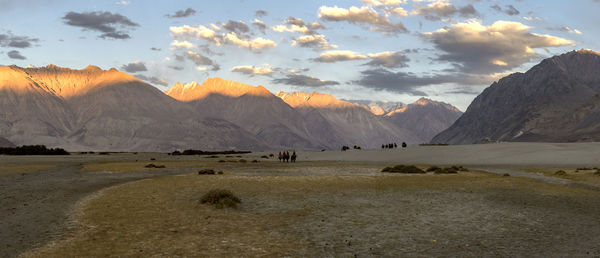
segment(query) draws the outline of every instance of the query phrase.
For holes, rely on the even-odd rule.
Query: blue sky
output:
[[[143,79],[164,91],[176,82],[203,81],[210,77],[220,77],[253,85],[263,85],[271,91],[301,91],[330,93],[339,98],[411,102],[423,96],[453,104],[464,110],[475,96],[497,79],[512,72],[524,72],[543,58],[581,48],[600,50],[600,35],[596,33],[600,18],[597,14],[600,9],[600,0],[480,1],[377,0],[335,1],[162,1],[122,0],[100,1],[78,0],[0,0],[0,65],[43,66],[50,64],[79,69],[91,64],[107,69],[114,67]]]

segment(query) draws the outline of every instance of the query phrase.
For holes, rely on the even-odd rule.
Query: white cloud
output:
[[[381,66],[389,68],[404,67],[408,67],[407,62],[410,61],[401,51],[384,51],[386,52],[375,53],[371,53],[367,55],[372,60],[364,65]]]
[[[336,45],[330,44],[324,35],[314,34],[316,35],[309,35],[301,36],[292,41],[292,45],[295,46],[310,48],[321,50],[332,49],[339,47]]]
[[[247,66],[237,66],[233,67],[230,71],[244,74],[249,75],[264,75],[268,76],[272,74],[273,73],[273,69],[269,66],[261,67],[250,66],[246,65]]]
[[[118,5],[127,5],[131,3],[129,1],[121,0],[123,1],[119,1],[114,4]]]
[[[423,33],[424,37],[432,42],[435,47],[445,52],[438,59],[445,61],[449,61],[459,66],[463,72],[476,73],[502,72],[521,65],[531,60],[536,54],[533,49],[574,45],[573,41],[549,35],[543,35],[532,33],[531,28],[518,22],[498,21],[489,26],[485,26],[476,21],[454,24],[448,27],[433,32]]]
[[[358,53],[353,51],[343,50],[333,50],[335,51],[330,51],[322,53],[319,57],[315,59],[315,61],[320,62],[332,63],[335,62],[344,61],[359,60],[366,59],[367,57]]]
[[[177,40],[173,40],[170,45],[174,47],[176,49],[190,49],[197,48],[195,47],[197,46],[190,42],[185,40],[181,41]]]
[[[277,46],[277,45],[274,41],[267,39],[265,39],[260,37],[253,39],[241,39],[235,32],[231,32],[225,35],[225,39],[232,44],[245,48],[252,50],[260,50]]]
[[[394,34],[406,32],[408,31],[402,23],[393,23],[387,18],[371,8],[366,6],[359,7],[352,6],[348,9],[342,8],[335,6],[333,7],[321,6],[318,11],[318,15],[320,19],[328,21],[333,21],[337,22],[344,21],[354,24],[369,25],[369,29],[375,31],[380,31],[386,34]]]

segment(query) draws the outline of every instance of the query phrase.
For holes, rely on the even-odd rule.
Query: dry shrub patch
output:
[[[426,173],[426,172],[419,168],[413,165],[397,165],[393,167],[387,167],[385,168],[380,172],[397,173],[418,174],[421,174]]]
[[[241,199],[233,194],[231,191],[224,189],[213,189],[203,195],[200,201],[203,204],[210,204],[215,205],[215,207],[220,209],[223,208],[236,208],[238,203],[241,203]]]

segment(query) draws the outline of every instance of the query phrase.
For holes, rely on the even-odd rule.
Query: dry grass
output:
[[[579,170],[579,171],[575,168],[548,168],[546,169],[528,169],[527,172],[537,173],[541,173],[547,176],[558,177],[558,178],[567,179],[575,182],[587,184],[595,186],[600,187],[600,175],[596,174],[596,170]],[[563,170],[567,175],[558,175],[557,172]]]
[[[40,171],[51,168],[55,167],[54,165],[38,164],[31,165],[15,164],[3,164],[0,168],[0,176],[5,176],[17,174],[25,174]]]
[[[216,177],[206,177],[195,175],[176,176],[140,181],[108,189],[82,206],[76,219],[82,225],[74,237],[46,247],[31,255],[56,257],[73,256],[174,256],[209,257],[302,256],[306,257],[341,256],[436,256],[452,254],[458,256],[491,256],[583,254],[588,251],[600,256],[600,250],[596,244],[599,240],[600,198],[597,192],[538,183],[531,180],[476,172],[466,172],[455,175],[380,175],[381,166],[363,165],[363,174],[355,174],[349,166],[310,164],[300,167],[287,167],[284,173],[264,174],[264,170],[284,170],[284,166],[263,163],[262,169],[248,163],[245,167],[235,167],[231,169],[242,172]],[[201,195],[214,188],[230,189],[244,201],[235,209],[218,209],[198,203]],[[301,177],[289,171],[304,173]],[[345,171],[338,175],[330,171]]]

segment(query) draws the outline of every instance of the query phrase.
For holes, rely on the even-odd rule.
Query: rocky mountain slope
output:
[[[383,101],[361,100],[346,100],[349,102],[360,105],[366,108],[374,114],[380,116],[382,116],[388,113],[401,108],[405,106],[403,102]]]
[[[39,68],[0,67],[0,136],[5,137],[15,144],[42,144],[52,147],[62,147],[72,150],[149,151],[167,151],[179,148],[197,148],[212,149],[235,148],[266,148],[267,146],[231,122],[221,119],[200,117],[187,105],[171,98],[149,84],[144,83],[129,75],[113,69],[105,71],[93,66],[80,70],[73,70],[51,65]]]
[[[416,134],[421,143],[427,143],[436,135],[451,126],[463,113],[455,107],[449,104],[435,101],[426,98],[422,98],[408,105],[390,112],[385,115],[385,119],[399,127],[407,129]]]
[[[399,142],[418,143],[418,137],[407,129],[398,127],[373,114],[368,110],[356,104],[345,101],[339,100],[328,94],[295,92],[291,93],[279,92],[275,94],[292,107],[298,110],[308,119],[313,119],[314,117],[323,118],[327,121],[330,126],[327,130],[333,132],[335,140],[352,144],[356,144],[368,148],[378,148],[382,143]],[[314,121],[310,123],[318,123]]]
[[[191,148],[207,150],[232,149],[258,150],[271,149],[337,149],[344,145],[359,145],[364,148],[376,148],[384,143],[393,142],[419,143],[423,141],[419,135],[406,127],[396,125],[393,120],[376,115],[363,106],[337,99],[330,95],[315,93],[280,93],[276,96],[261,86],[253,86],[212,77],[201,84],[196,82],[175,84],[171,89],[162,92],[130,75],[120,72],[115,69],[105,70],[92,66],[76,70],[50,65],[38,68],[0,67],[0,136],[17,145],[30,144],[43,144],[49,147],[60,147],[75,151],[168,151]]]
[[[433,143],[465,144],[501,141],[565,142],[590,141],[600,141],[600,54],[592,51],[582,50],[572,52],[546,59],[525,73],[516,73],[508,76],[494,83],[480,94],[472,103],[464,114],[449,128],[432,139]]]

